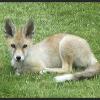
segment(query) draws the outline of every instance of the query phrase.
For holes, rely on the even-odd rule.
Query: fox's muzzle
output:
[[[25,60],[24,59],[24,55],[22,51],[23,50],[16,50],[15,54],[14,55],[14,59],[18,62]]]
[[[21,59],[20,55],[19,57],[18,55],[16,58],[17,61],[20,61]]]

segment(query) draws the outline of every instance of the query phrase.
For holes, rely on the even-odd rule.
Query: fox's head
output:
[[[5,18],[5,24],[4,29],[5,27],[5,33],[8,44],[11,50],[12,55],[12,59],[17,62],[19,62],[24,61],[25,57],[26,56],[27,56],[28,47],[29,49],[31,45],[32,47],[32,36],[34,33],[34,25],[32,19],[29,19],[25,26],[23,28],[19,29],[16,30],[16,29],[11,19],[7,18],[6,20]]]

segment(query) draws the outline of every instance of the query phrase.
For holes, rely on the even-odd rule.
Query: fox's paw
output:
[[[17,76],[20,76],[20,73],[19,72],[15,72],[16,77]]]
[[[40,71],[40,74],[44,74],[47,73],[47,70],[44,69]]]

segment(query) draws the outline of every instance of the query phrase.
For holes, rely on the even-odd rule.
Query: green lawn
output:
[[[100,78],[99,76],[93,77],[95,78],[88,80],[78,81],[59,83],[60,84],[53,82],[53,77],[57,75],[55,74],[47,74],[43,75],[35,74],[28,75],[30,74],[20,76],[20,77],[14,75],[14,74],[11,68],[10,61],[11,60],[10,55],[7,48],[3,30],[4,22],[4,18],[7,16],[11,17],[14,21],[17,26],[18,27],[19,27],[24,24],[26,20],[30,17],[34,18],[35,28],[35,35],[33,38],[33,42],[37,43],[38,42],[42,40],[46,37],[56,33],[65,32],[69,32],[70,34],[74,34],[82,37],[86,39],[89,43],[97,59],[100,60],[100,52],[99,54],[100,46],[100,4],[98,3],[72,3],[68,2],[64,3],[37,3],[33,2],[35,3],[0,3],[0,55],[0,97],[7,97],[5,98],[12,97],[40,97],[38,98],[45,97],[43,98],[48,97],[48,98],[55,97],[53,98],[60,97],[66,98],[81,97],[83,98],[88,97],[100,97]]]

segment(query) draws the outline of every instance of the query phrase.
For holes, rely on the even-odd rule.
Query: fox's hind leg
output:
[[[72,71],[73,57],[73,52],[70,46],[62,42],[61,44],[60,42],[59,51],[60,56],[62,63],[62,67],[60,68],[45,68],[43,71],[44,73],[49,72],[64,73],[71,73]]]

